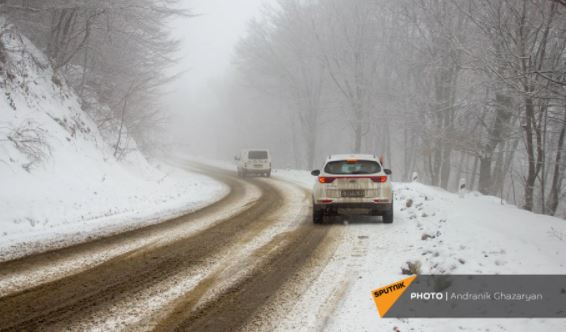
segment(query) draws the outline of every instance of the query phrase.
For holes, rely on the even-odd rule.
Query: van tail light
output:
[[[387,176],[374,176],[376,177],[371,177],[372,182],[383,183],[387,181]]]
[[[325,177],[321,176],[320,178],[319,176],[319,182],[322,183],[331,183],[337,178],[333,177]]]
[[[331,203],[334,201],[330,199],[324,199],[322,200],[318,200],[318,203],[329,204],[327,203]]]

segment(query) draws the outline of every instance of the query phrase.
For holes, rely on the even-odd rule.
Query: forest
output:
[[[288,0],[266,8],[263,18],[250,23],[248,35],[240,42],[235,60],[239,67],[238,78],[271,100],[279,100],[285,105],[297,142],[294,148],[302,167],[312,168],[317,156],[331,153],[324,147],[344,130],[348,133],[348,145],[352,152],[381,152],[393,165],[399,180],[408,181],[416,170],[421,181],[455,191],[460,178],[465,178],[469,189],[501,197],[529,210],[554,215],[564,194],[564,142],[566,126],[566,4],[562,1],[538,0],[415,0],[388,1],[374,0],[352,1],[337,0],[317,1]]]
[[[265,3],[260,16],[249,23],[247,32],[237,45],[233,58],[234,68],[209,89],[217,109],[205,115],[206,125],[199,124],[194,115],[183,126],[183,131],[197,135],[190,140],[180,136],[177,141],[215,141],[225,155],[248,144],[266,145],[276,152],[275,160],[285,160],[284,167],[312,169],[328,154],[343,152],[365,152],[382,154],[395,171],[396,181],[409,181],[415,171],[422,182],[454,191],[463,177],[468,189],[499,197],[530,211],[555,215],[565,194],[566,72],[566,2],[562,0],[355,0],[278,0]],[[175,17],[191,17],[192,13],[178,6],[178,0],[41,0],[0,0],[0,12],[48,56],[56,73],[53,80],[63,77],[81,97],[83,110],[91,116],[113,146],[117,159],[138,147],[148,152],[160,145],[159,138],[172,121],[168,112],[162,105],[163,88],[181,74],[170,69],[177,61],[179,41],[171,36],[170,20]]]

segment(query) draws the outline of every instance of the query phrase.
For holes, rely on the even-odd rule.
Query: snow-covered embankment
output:
[[[204,206],[226,194],[228,189],[212,179],[155,162],[151,164],[135,149],[124,158],[117,160],[111,147],[98,130],[94,122],[81,108],[81,101],[60,75],[53,71],[46,57],[22,35],[0,17],[0,261],[35,252],[62,246],[154,223]]]

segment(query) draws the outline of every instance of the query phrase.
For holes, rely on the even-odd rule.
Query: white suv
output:
[[[393,193],[390,179],[391,171],[383,168],[378,158],[372,155],[351,154],[353,155],[335,155],[329,156],[322,171],[316,169],[310,173],[318,177],[313,189],[313,223],[322,223],[324,215],[336,215],[339,209],[350,210],[362,210],[368,214],[374,216],[381,215],[384,223],[393,223]]]
[[[241,151],[239,155],[236,155],[234,159],[238,162],[237,170],[238,176],[245,177],[249,175],[265,176],[269,177],[271,174],[271,158],[269,150],[263,149],[247,149]]]

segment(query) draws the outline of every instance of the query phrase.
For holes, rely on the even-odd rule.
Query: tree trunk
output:
[[[496,159],[495,162],[495,166],[493,167],[492,178],[492,182],[490,190],[490,194],[495,195],[500,194],[503,190],[505,176],[506,174],[503,169],[504,169],[505,160],[504,156],[505,154],[504,150],[507,144],[504,142],[502,142],[501,147],[495,154]]]
[[[363,126],[361,117],[358,117],[358,118],[355,124],[354,135],[355,135],[354,140],[354,152],[357,153],[361,153],[361,149],[363,132]]]
[[[479,159],[477,156],[474,159],[473,167],[472,170],[471,174],[471,178],[468,185],[470,190],[474,190],[475,186],[476,179],[477,175],[477,171]]]
[[[525,138],[528,161],[528,169],[524,191],[524,203],[523,208],[529,211],[533,211],[534,193],[534,187],[536,179],[536,168],[537,168],[533,143],[533,129],[534,109],[533,100],[529,97],[525,97],[526,124],[523,127],[525,134]]]
[[[460,177],[461,178],[463,170],[463,168],[467,161],[467,155],[461,152],[460,155],[459,161],[456,173],[456,181],[459,181]]]
[[[440,170],[441,177],[440,178],[440,184],[441,188],[448,190],[449,189],[448,187],[450,178],[451,170],[451,148],[447,146],[445,146],[442,163]]]
[[[484,194],[496,194],[499,187],[495,185],[495,179],[501,176],[501,155],[498,156],[497,162],[494,170],[492,172],[492,165],[494,153],[498,146],[504,143],[505,137],[507,130],[508,123],[512,115],[511,108],[511,98],[508,97],[500,93],[496,93],[495,97],[496,111],[495,117],[491,126],[488,130],[487,144],[483,148],[482,155],[480,159],[479,191]]]
[[[478,190],[483,194],[490,194],[490,189],[492,185],[491,180],[491,169],[492,157],[489,153],[489,155],[483,155],[478,158],[480,163],[479,169],[479,177]]]
[[[314,161],[316,153],[317,138],[316,121],[316,117],[315,115],[315,120],[313,125],[307,133],[307,169],[313,170]]]
[[[554,164],[553,175],[546,209],[549,215],[555,215],[559,204],[560,197],[563,178],[562,171],[562,151],[564,144],[564,140],[566,132],[566,104],[564,110],[564,115],[562,125],[559,136],[557,144],[556,153]]]
[[[386,162],[388,166],[387,168],[391,168],[394,166],[392,165],[393,159],[391,145],[391,140],[390,125],[388,120],[387,120],[385,121],[384,122],[384,138],[385,150]]]

